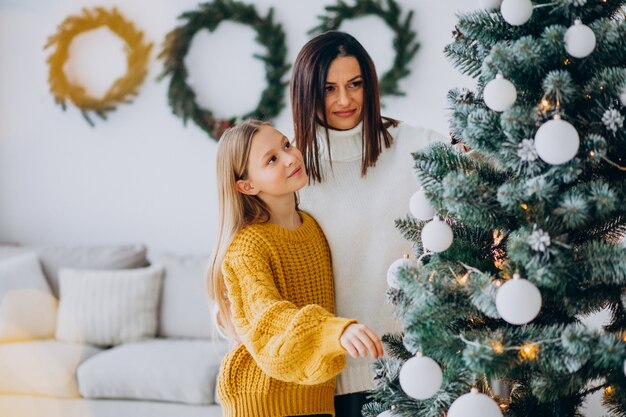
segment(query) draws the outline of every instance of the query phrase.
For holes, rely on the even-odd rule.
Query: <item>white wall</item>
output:
[[[145,243],[153,250],[181,253],[210,251],[217,224],[214,169],[216,142],[190,122],[185,129],[180,119],[172,115],[166,99],[167,82],[156,82],[163,64],[156,57],[165,34],[177,25],[177,17],[182,11],[195,9],[197,2],[190,0],[0,0],[0,242],[71,244]],[[57,31],[57,26],[67,15],[79,13],[82,7],[115,6],[155,43],[148,76],[133,104],[119,106],[106,122],[96,119],[96,128],[91,128],[73,106],[64,112],[55,104],[48,88],[46,59],[52,50],[43,50],[47,37]],[[422,124],[447,134],[446,93],[452,87],[471,84],[447,63],[441,49],[450,42],[457,9],[475,7],[466,0],[399,0],[404,10],[415,10],[413,25],[422,46],[411,65],[411,75],[400,82],[406,97],[384,98],[385,113],[413,124]],[[250,57],[253,51],[264,51],[254,40],[254,32],[247,27],[226,22],[212,35],[200,36],[189,57],[193,77],[202,101],[220,116],[230,116],[247,112],[254,107],[264,86],[264,72],[260,62]],[[263,13],[274,6],[276,20],[282,23],[287,36],[289,61],[293,62],[299,49],[309,38],[306,31],[318,24],[317,18],[332,1],[256,0],[257,9]],[[111,50],[113,37],[94,37],[83,52],[90,60],[81,63],[87,68],[87,80],[97,87],[107,86],[112,76],[124,74],[124,54],[119,50]],[[351,30],[373,55],[380,73],[389,68],[393,57],[392,34],[378,18],[371,17],[346,23],[342,29]],[[292,134],[290,109],[288,105],[274,122],[287,136]]]

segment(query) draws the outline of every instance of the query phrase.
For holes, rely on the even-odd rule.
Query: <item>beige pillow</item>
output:
[[[155,337],[157,329],[157,313],[162,282],[163,268],[158,265],[146,268],[123,270],[87,270],[61,269],[59,274],[60,292],[59,308],[56,332],[56,338],[62,341],[76,343],[86,343],[98,346],[109,346]]]
[[[26,252],[0,260],[0,342],[13,342],[37,339],[44,339],[53,337],[55,332],[57,309],[57,300],[52,294],[44,276],[37,256],[33,253]]]

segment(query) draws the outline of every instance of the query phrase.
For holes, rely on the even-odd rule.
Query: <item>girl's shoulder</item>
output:
[[[263,224],[251,224],[240,230],[234,237],[227,252],[232,253],[246,251],[258,251],[267,245],[267,234],[264,230]]]

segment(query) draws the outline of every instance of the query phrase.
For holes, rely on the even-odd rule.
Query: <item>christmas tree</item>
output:
[[[578,416],[587,394],[602,392],[604,406],[612,416],[626,416],[626,248],[621,242],[626,234],[626,50],[625,0],[482,0],[480,9],[460,14],[446,54],[455,67],[476,80],[476,90],[454,89],[448,93],[451,137],[458,145],[436,144],[414,155],[415,171],[422,188],[411,198],[407,215],[396,224],[405,237],[414,242],[415,256],[394,262],[389,271],[389,299],[404,327],[403,335],[385,335],[388,357],[375,363],[377,386],[370,396],[375,402],[364,407],[364,415],[417,417]],[[580,318],[603,309],[610,311],[610,324],[596,330],[583,324]]]

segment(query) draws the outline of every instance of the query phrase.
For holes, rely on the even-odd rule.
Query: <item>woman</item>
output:
[[[430,130],[410,126],[393,119],[381,116],[376,70],[370,56],[355,38],[343,32],[330,31],[313,38],[300,51],[294,65],[290,88],[294,125],[295,144],[302,152],[311,185],[300,192],[301,207],[315,217],[325,233],[332,253],[337,316],[353,318],[371,326],[378,335],[401,330],[386,302],[386,272],[390,264],[405,253],[411,253],[411,246],[394,227],[394,220],[407,214],[410,197],[419,188],[413,170],[411,153],[436,141],[444,140],[442,136]],[[348,365],[338,377],[335,401],[336,417],[361,416],[361,407],[366,401],[366,391],[372,388],[371,363],[348,359]]]

